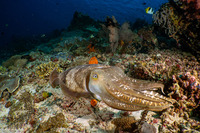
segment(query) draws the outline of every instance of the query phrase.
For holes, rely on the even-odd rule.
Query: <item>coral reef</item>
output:
[[[65,117],[62,113],[58,113],[58,114],[55,115],[57,116],[51,117],[45,122],[41,123],[38,127],[36,131],[38,133],[44,133],[46,131],[54,133],[59,133],[55,130],[58,128],[63,127],[65,128],[69,126],[67,125]]]
[[[190,72],[182,73],[181,73],[177,75],[173,75],[173,84],[169,89],[169,91],[171,91],[171,93],[167,94],[172,97],[178,101],[177,110],[176,108],[175,112],[180,112],[180,116],[185,117],[187,120],[189,116],[196,116],[200,118],[200,83],[198,77],[197,71],[193,70],[192,75]]]
[[[12,104],[11,100],[10,102],[9,100],[5,105],[6,108],[9,108]]]
[[[160,29],[160,32],[165,31],[165,33],[176,40],[178,45],[179,45],[186,51],[190,51],[195,54],[199,58],[200,53],[199,48],[200,50],[200,39],[199,41],[200,35],[199,29],[200,25],[200,17],[199,6],[198,6],[200,2],[195,0],[194,1],[178,0],[176,1],[170,0],[170,2],[163,5],[161,7],[153,16],[154,21],[155,25],[157,25],[156,29]]]
[[[140,44],[140,46],[141,47],[137,48],[137,51],[143,52],[147,52],[158,47],[158,41],[156,36],[153,32],[153,27],[144,27],[140,29],[139,29],[137,34],[139,34],[137,35],[141,38],[142,42],[138,44]],[[138,47],[137,45],[136,47]]]
[[[175,4],[185,11],[184,14],[187,19],[192,20],[196,20],[194,19],[200,20],[200,11],[199,13],[200,7],[200,1],[198,0],[179,0],[179,2],[175,2]]]
[[[199,62],[197,62],[196,58],[192,55],[176,51],[174,55],[171,50],[168,50],[160,52],[162,51],[157,52],[155,51],[150,54],[145,56],[143,55],[139,55],[139,57],[134,57],[134,59],[129,59],[132,57],[125,57],[132,61],[130,62],[130,66],[128,72],[132,77],[144,79],[155,80],[161,81],[165,83],[165,87],[164,92],[169,96],[177,100],[177,104],[175,104],[173,110],[169,111],[170,112],[174,112],[179,116],[175,116],[181,118],[187,121],[191,121],[190,117],[195,117],[199,118],[199,113],[200,115],[199,108],[199,90],[200,92],[199,83]],[[194,124],[191,129],[198,129],[198,124]],[[190,127],[184,124],[187,128],[186,129]],[[169,127],[162,127],[165,128],[171,128]],[[169,113],[167,117],[168,119],[169,115]],[[199,123],[197,122],[192,122],[195,123]],[[163,116],[165,116],[164,113]],[[178,130],[177,128],[176,131]]]
[[[12,78],[2,75],[0,77],[0,98],[4,97],[5,99],[5,93],[3,96],[3,92],[6,90],[9,92],[7,93],[12,93],[19,87],[20,81],[20,77],[16,76],[15,78]]]
[[[183,52],[169,46],[169,40],[173,46],[176,38],[181,47],[192,47],[198,51],[199,32],[198,34],[199,19],[197,10],[199,2],[191,0],[187,1],[183,0],[175,0],[163,5],[159,11],[154,15],[154,21],[157,25],[144,27],[145,22],[138,19],[139,25],[136,29],[130,28],[129,23],[125,23],[120,26],[114,18],[107,17],[106,22],[98,22],[93,20],[92,24],[90,23],[91,17],[76,12],[70,28],[66,31],[57,34],[57,37],[43,43],[35,49],[23,55],[17,55],[4,62],[0,70],[0,91],[1,95],[0,104],[0,132],[135,132],[200,132],[199,116],[200,104],[200,75],[199,70],[200,66],[197,58],[190,53]],[[53,88],[49,83],[49,74],[56,68],[59,72],[82,65],[97,64],[104,66],[120,67],[122,69],[110,70],[102,75],[106,77],[105,83],[102,81],[97,85],[107,87],[114,86],[115,90],[108,93],[116,93],[117,88],[123,94],[127,94],[143,97],[142,95],[120,88],[118,84],[120,82],[127,84],[127,78],[122,77],[119,81],[120,74],[124,73],[130,77],[136,79],[151,80],[147,83],[158,83],[162,89],[164,83],[164,90],[155,90],[154,97],[159,94],[169,98],[175,103],[161,112],[148,111],[141,115],[141,111],[123,111],[112,108],[120,102],[115,102],[116,99],[122,100],[127,103],[127,97],[117,98],[119,95],[113,94],[114,100],[107,106],[105,99],[101,100],[94,99],[94,97],[86,97],[74,98],[70,96],[64,96],[60,87]],[[89,82],[80,82],[81,77],[87,80],[89,74],[84,76],[79,70],[75,75],[76,79],[69,79],[63,83],[71,81],[70,85],[74,85],[75,81],[79,81],[77,87],[84,89],[80,84]],[[163,30],[174,39],[160,39],[162,37],[155,33],[161,32]],[[162,45],[169,50],[159,50],[155,48],[163,48]],[[142,107],[143,101],[139,99],[138,105]],[[66,90],[77,88],[73,86]],[[113,36],[108,34],[114,33],[118,33]],[[116,78],[108,75],[112,73]],[[89,69],[86,73],[93,72]],[[137,84],[134,88],[142,85]],[[131,106],[124,106],[126,109]],[[161,25],[161,30],[157,26]],[[193,5],[194,9],[190,9]],[[115,30],[111,29],[115,26]],[[62,79],[66,79],[65,75]],[[118,46],[115,49],[114,45]],[[113,54],[110,49],[113,49]]]
[[[47,78],[54,69],[57,69],[57,71],[62,72],[62,68],[60,68],[58,64],[53,62],[47,62],[49,63],[44,63],[39,65],[38,67],[37,65],[36,72],[35,73],[41,78]]]
[[[107,27],[110,32],[109,35],[109,40],[112,53],[114,53],[116,50],[118,46],[119,36],[119,30],[117,26],[118,25],[117,21],[113,15],[112,18],[113,19],[107,18],[107,20],[109,25]]]
[[[90,29],[88,27],[94,26],[98,27],[98,23],[93,19],[91,17],[80,12],[78,12],[76,11],[73,16],[73,18],[70,25],[67,30],[69,31],[76,30],[83,30],[88,29],[86,30]]]
[[[132,45],[133,40],[135,37],[135,35],[130,28],[130,27],[129,23],[125,22],[120,28],[120,26],[114,16],[111,17],[113,18],[108,17],[107,16],[106,21],[103,25],[102,23],[102,29],[104,33],[102,33],[101,30],[99,34],[100,36],[104,36],[103,38],[110,38],[107,40],[109,40],[111,51],[113,53],[115,53],[118,48],[119,50],[118,51],[124,52],[125,48],[131,45]],[[121,45],[120,48],[119,48],[119,44]]]
[[[104,41],[104,43],[110,43],[111,52],[114,53],[118,53],[122,54],[124,53],[133,54],[139,52],[148,52],[153,49],[158,47],[158,41],[156,36],[154,32],[153,34],[153,27],[149,26],[144,27],[140,29],[133,31],[132,31],[129,23],[127,22],[124,23],[120,26],[114,16],[111,17],[113,18],[107,17],[106,22],[103,23],[105,24],[101,24],[102,26],[102,30],[100,30],[98,35],[97,38],[99,37],[101,38],[101,42],[101,44],[103,39]],[[102,47],[99,48],[102,49]],[[100,39],[96,39],[99,40],[100,40]]]
[[[132,45],[133,40],[135,37],[134,38],[135,35],[130,28],[130,27],[129,23],[125,22],[125,24],[124,22],[120,28],[119,33],[119,40],[122,42],[120,43],[122,46],[121,53],[124,53],[124,49],[129,46]]]
[[[116,126],[115,133],[117,133],[121,131],[130,132],[134,130],[136,125],[136,121],[137,122],[134,117],[123,117],[121,118],[117,118],[113,120],[112,119],[112,123]]]
[[[162,81],[165,85],[164,91],[166,95],[176,99],[179,104],[175,104],[174,107],[160,113],[155,113],[149,112],[146,119],[143,123],[145,128],[142,128],[142,122],[140,127],[136,126],[133,128],[140,129],[148,129],[154,131],[153,125],[157,130],[167,132],[193,130],[191,131],[199,130],[199,122],[191,118],[194,117],[199,117],[198,114],[199,107],[197,102],[198,98],[199,68],[199,64],[194,56],[179,51],[167,50],[160,51],[156,50],[152,51],[147,54],[142,53],[135,55],[122,54],[122,55],[117,54],[113,55],[109,54],[94,53],[88,56],[87,51],[81,56],[75,56],[70,62],[67,62],[68,58],[65,59],[69,54],[59,54],[59,61],[50,63],[58,64],[59,67],[64,69],[83,64],[88,64],[89,59],[95,56],[98,60],[99,63],[108,64],[112,64],[120,67],[130,76],[136,78]],[[56,127],[55,125],[49,124],[48,129],[43,126],[42,131],[63,132],[61,131],[78,132],[83,131],[94,132],[112,132],[114,128],[110,121],[112,121],[119,112],[107,106],[100,100],[95,106],[91,106],[91,99],[87,99],[83,98],[75,99],[68,97],[64,97],[64,96],[59,88],[52,88],[47,83],[48,81],[35,77],[34,82],[24,83],[27,77],[26,75],[30,75],[37,70],[37,66],[44,63],[48,64],[52,55],[46,55],[35,52],[31,56],[38,58],[18,73],[23,76],[22,81],[22,86],[16,95],[12,95],[10,99],[2,101],[0,105],[1,106],[0,110],[10,109],[8,116],[1,117],[1,122],[6,123],[11,127],[17,129],[21,129],[24,131],[36,132],[36,130],[44,124],[48,124],[49,119],[60,113],[62,113],[67,121],[66,126],[60,127]],[[134,125],[140,121],[132,118]],[[115,130],[128,131],[122,127]],[[176,89],[176,82],[180,88],[178,92]],[[187,80],[190,84],[185,89],[184,84],[188,85]],[[129,117],[132,113],[124,113]],[[192,103],[198,107],[191,106]],[[24,101],[28,101],[26,106]],[[25,108],[20,108],[25,105]],[[34,68],[30,66],[35,65]],[[180,93],[181,97],[177,94]],[[186,96],[188,97],[182,100]],[[64,57],[60,56],[64,55]],[[30,93],[26,91],[30,91]],[[129,127],[133,127],[129,125]]]
[[[156,128],[152,125],[151,125],[146,122],[142,122],[140,125],[139,121],[135,120],[135,118],[131,116],[125,116],[127,117],[116,118],[112,120],[112,122],[115,126],[116,127],[115,129],[115,133],[124,132],[133,132],[148,133],[146,132],[151,133],[156,133]]]
[[[147,79],[151,80],[155,80],[164,82],[167,81],[172,78],[172,75],[177,74],[182,71],[183,72],[191,71],[194,70],[198,71],[198,67],[196,67],[200,64],[198,63],[196,58],[190,54],[186,53],[180,53],[179,51],[176,51],[176,54],[172,52],[174,50],[168,50],[160,51],[156,50],[152,52],[148,55],[143,54],[139,54],[140,58],[136,58],[130,62],[130,67],[131,71],[129,71],[131,76],[132,76],[135,78]]]
[[[0,74],[3,75],[3,73],[7,71],[7,69],[5,67],[1,66],[0,67]]]
[[[16,70],[20,69],[26,65],[28,60],[20,57],[23,57],[20,55],[15,55],[13,56],[9,59],[3,62],[2,65],[3,66],[9,69],[10,70]]]
[[[9,127],[14,128],[20,128],[24,125],[23,124],[27,122],[27,120],[32,116],[30,115],[34,113],[33,99],[32,95],[28,92],[26,92],[22,93],[17,99],[19,100],[19,102],[15,101],[12,105],[11,107],[10,105],[10,112],[9,110],[7,125],[8,123]]]

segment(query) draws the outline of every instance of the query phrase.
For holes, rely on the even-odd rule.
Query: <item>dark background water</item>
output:
[[[119,23],[121,24],[126,21],[133,22],[138,18],[143,19],[149,23],[152,23],[152,15],[144,13],[147,7],[152,7],[156,12],[162,4],[167,2],[168,0],[131,0],[0,0],[0,58],[0,62],[11,56],[20,52],[25,52],[30,49],[37,45],[37,42],[41,43],[41,36],[45,34],[46,35],[53,33],[54,35],[60,32],[61,29],[66,29],[69,25],[72,19],[73,15],[75,11],[81,12],[91,17],[96,20],[104,21],[106,17],[114,15]]]
[[[167,0],[150,0],[152,1],[144,0],[0,0],[0,33],[1,31],[0,40],[0,46],[5,45],[10,41],[11,37],[20,36],[32,36],[41,35],[52,31],[58,29],[67,28],[70,22],[75,11],[79,11],[90,16],[95,19],[104,20],[106,16],[110,16],[114,15],[119,22],[121,23],[125,21],[130,21],[134,22],[136,18],[140,18],[144,19],[148,22],[151,23],[152,20],[151,15],[145,13],[145,8],[149,6],[157,10],[161,4],[167,2]]]

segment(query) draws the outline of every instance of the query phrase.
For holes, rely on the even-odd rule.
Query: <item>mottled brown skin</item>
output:
[[[103,100],[107,105],[115,109],[131,111],[142,110],[161,111],[171,106],[175,101],[172,99],[167,98],[153,91],[159,88],[163,89],[163,84],[159,83],[142,80],[134,79],[128,77],[124,73],[119,67],[105,65],[95,64],[85,65],[79,66],[69,69],[64,72],[60,74],[55,70],[51,73],[50,78],[50,83],[53,87],[60,86],[64,94],[76,97],[88,97],[92,95],[99,99]]]

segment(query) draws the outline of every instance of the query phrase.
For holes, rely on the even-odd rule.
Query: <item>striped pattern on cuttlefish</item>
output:
[[[125,75],[122,69],[118,67],[114,66],[103,65],[97,64],[92,64],[88,65],[83,65],[71,68],[61,73],[59,73],[54,69],[50,76],[50,83],[53,88],[59,85],[65,95],[76,97],[88,97],[92,95],[96,98],[105,102],[109,106],[116,109],[130,111],[143,110],[160,111],[174,105],[175,100],[165,97],[154,91],[159,88],[163,89],[164,85],[160,83],[155,82],[136,79],[133,79]]]

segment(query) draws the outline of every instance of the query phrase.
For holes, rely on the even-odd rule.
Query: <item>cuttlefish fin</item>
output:
[[[62,91],[66,96],[70,96],[76,98],[85,97],[86,98],[90,97],[90,93],[88,92],[81,92],[73,91],[67,87],[65,83],[61,80],[59,82],[60,87]]]
[[[51,86],[54,88],[59,85],[59,74],[56,70],[55,68],[51,73],[49,77],[49,81]]]

